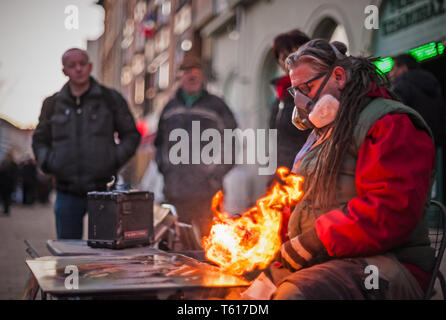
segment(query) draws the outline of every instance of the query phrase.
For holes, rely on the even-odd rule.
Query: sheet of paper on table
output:
[[[276,287],[272,281],[262,272],[251,284],[248,289],[242,292],[241,296],[246,299],[253,300],[269,300],[274,292],[276,291]]]

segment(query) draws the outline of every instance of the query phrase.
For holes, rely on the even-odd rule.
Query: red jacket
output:
[[[430,186],[430,174],[435,166],[435,150],[431,137],[424,131],[417,129],[407,115],[401,114],[392,114],[384,117],[375,123],[368,133],[366,138],[359,152],[355,176],[356,187],[358,195],[347,204],[348,214],[338,210],[333,210],[319,217],[315,226],[317,234],[330,256],[337,257],[372,255],[382,253],[401,244],[408,239],[411,233],[422,217],[423,209]],[[407,266],[424,290],[427,286],[431,275],[416,267],[411,265]]]

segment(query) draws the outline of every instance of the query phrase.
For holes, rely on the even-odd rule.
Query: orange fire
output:
[[[239,275],[254,270],[257,266],[260,270],[266,268],[276,255],[281,246],[280,230],[282,222],[282,211],[285,206],[293,206],[304,196],[301,188],[303,177],[290,173],[287,168],[281,167],[276,170],[283,183],[276,182],[265,196],[257,200],[256,206],[246,211],[239,218],[232,218],[229,213],[222,211],[223,195],[221,190],[215,195],[212,201],[212,208],[214,212],[214,221],[209,236],[203,238],[202,244],[206,254],[206,258],[232,274]]]

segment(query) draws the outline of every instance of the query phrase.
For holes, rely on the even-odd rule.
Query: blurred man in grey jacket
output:
[[[180,78],[181,86],[173,97],[164,108],[159,121],[155,145],[157,149],[156,160],[159,170],[164,178],[164,196],[166,201],[174,205],[177,209],[180,221],[191,224],[198,235],[203,236],[208,234],[212,220],[211,205],[212,198],[217,191],[223,188],[222,183],[224,175],[232,168],[234,164],[205,164],[201,162],[195,165],[189,157],[187,163],[174,164],[169,157],[171,147],[177,143],[169,139],[171,131],[180,128],[186,131],[190,139],[189,146],[197,142],[202,147],[205,143],[201,141],[193,141],[193,122],[199,125],[199,134],[208,129],[217,129],[223,137],[223,129],[235,129],[237,124],[232,112],[222,99],[207,92],[203,86],[204,77],[202,64],[199,58],[191,55],[186,55],[180,67]],[[188,156],[193,156],[191,151]],[[223,145],[221,149],[223,154]]]

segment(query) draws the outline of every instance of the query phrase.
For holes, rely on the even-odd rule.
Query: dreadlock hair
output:
[[[298,51],[287,57],[286,64],[289,70],[297,67],[299,63],[309,63],[318,73],[327,72],[335,65],[344,68],[346,72],[346,84],[340,95],[340,107],[334,122],[330,125],[332,130],[328,137],[321,145],[321,149],[317,158],[314,171],[306,179],[304,183],[304,198],[313,209],[316,207],[325,210],[332,208],[337,202],[337,183],[343,160],[352,144],[353,132],[360,113],[371,100],[365,95],[372,89],[382,87],[389,88],[389,82],[385,74],[380,73],[373,63],[377,59],[369,57],[354,57],[345,55],[347,49],[346,45],[340,42],[331,43],[322,39],[315,39],[301,46]],[[392,92],[388,91],[393,96]]]

